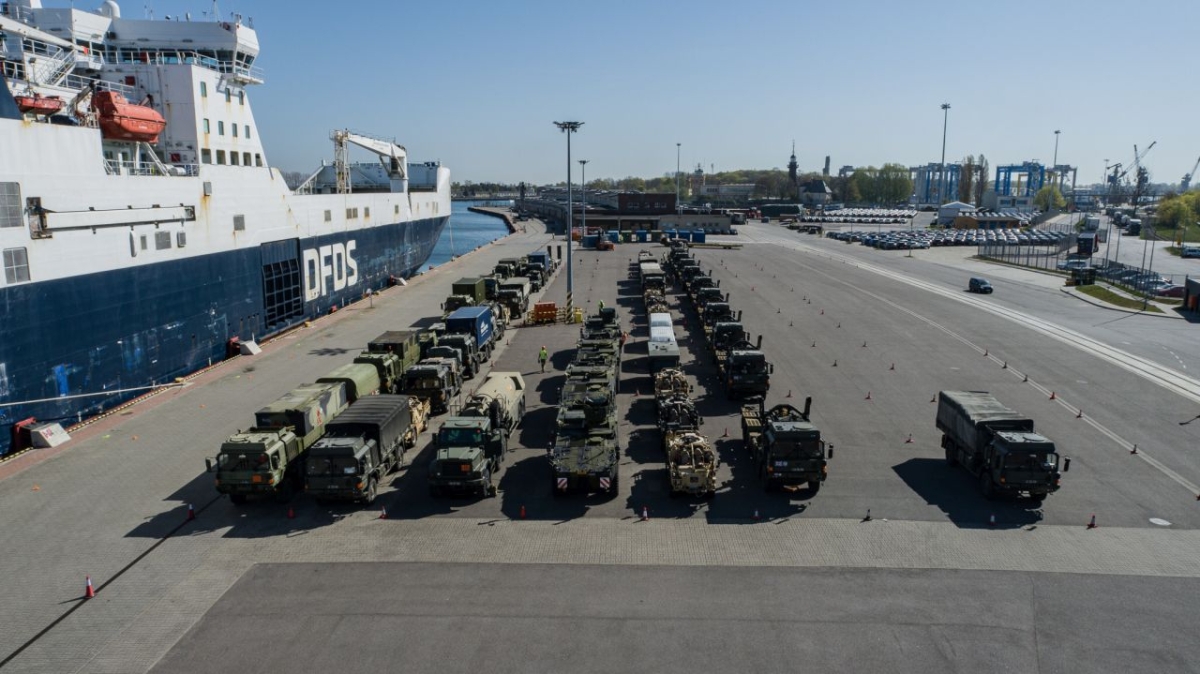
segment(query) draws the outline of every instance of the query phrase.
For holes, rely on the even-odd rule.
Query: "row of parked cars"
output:
[[[928,248],[932,246],[975,246],[987,244],[1016,245],[1055,245],[1068,234],[1062,232],[1031,230],[1026,231],[998,230],[893,230],[881,232],[849,231],[830,231],[826,237],[848,242],[858,242],[871,247],[889,250],[902,250]]]
[[[799,222],[818,223],[847,224],[851,223],[870,224],[901,224],[907,222],[917,215],[916,211],[901,209],[885,209],[854,208],[828,211],[818,215],[804,215],[799,218]]]

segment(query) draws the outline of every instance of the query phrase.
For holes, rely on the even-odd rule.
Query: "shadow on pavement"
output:
[[[945,513],[950,521],[962,528],[989,527],[989,517],[994,514],[997,528],[1017,528],[1040,522],[1043,517],[1041,503],[1026,499],[999,497],[992,501],[986,500],[979,491],[976,480],[965,469],[949,467],[943,459],[925,458],[913,458],[892,467],[895,473],[912,489],[928,503],[937,507]]]

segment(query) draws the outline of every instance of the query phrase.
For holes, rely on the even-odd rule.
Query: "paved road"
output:
[[[257,566],[238,582],[153,671],[157,674],[200,674],[239,671],[338,671],[347,674],[389,671],[447,674],[459,672],[727,672],[1091,672],[1104,671],[1191,672],[1200,647],[1180,625],[1190,624],[1200,582],[1191,580],[1028,573],[904,570],[787,569],[752,567],[668,567],[571,565],[381,564],[282,564]]]
[[[255,563],[396,561],[698,566],[849,567],[1036,572],[1057,579],[1067,571],[1122,576],[1197,577],[1200,519],[1190,486],[1200,482],[1200,470],[1189,455],[1197,426],[1177,426],[1196,409],[1189,394],[1169,391],[1135,359],[1154,344],[1186,344],[1186,322],[1134,317],[1113,328],[1110,313],[1062,296],[1056,289],[1016,275],[989,299],[961,292],[962,268],[943,260],[888,255],[755,224],[742,229],[743,251],[698,251],[703,266],[713,270],[776,365],[771,402],[814,395],[816,419],[838,450],[821,494],[764,494],[746,474],[732,404],[710,388],[713,370],[701,343],[684,341],[685,362],[722,460],[722,490],[713,502],[667,499],[644,359],[645,319],[627,265],[639,247],[577,254],[576,298],[583,306],[615,302],[634,337],[622,368],[622,492],[616,496],[552,500],[544,452],[561,378],[578,332],[569,326],[520,329],[511,334],[494,367],[524,371],[532,392],[527,416],[500,479],[500,498],[431,500],[423,485],[427,446],[381,495],[391,519],[347,506],[322,506],[297,497],[292,521],[276,503],[237,508],[215,496],[202,460],[257,407],[341,364],[381,330],[419,324],[435,313],[452,280],[546,243],[547,234],[514,235],[377,299],[373,307],[358,305],[267,347],[262,357],[234,361],[199,384],[117,418],[57,456],[0,481],[0,591],[9,620],[0,636],[0,658],[53,626],[6,666],[10,671],[148,671]],[[1062,490],[1038,510],[1019,502],[985,503],[967,476],[942,465],[929,397],[942,388],[985,388],[1028,414],[1076,460]],[[973,595],[948,574],[946,594],[897,601],[895,609],[955,611]],[[1075,610],[1100,614],[1108,605],[1108,581],[1089,580],[1076,586]],[[1167,625],[1166,636],[1120,662],[1188,657]],[[694,320],[680,296],[671,297],[681,336],[694,331]],[[526,584],[523,590],[541,604],[559,601],[551,586]],[[543,375],[534,371],[540,345],[550,348],[556,369]],[[1073,335],[1048,336],[1060,324],[1099,339],[1082,349]],[[80,605],[83,577],[90,572],[101,589],[96,599]],[[232,653],[262,643],[252,631],[224,644]],[[363,657],[374,663],[391,649],[390,642],[369,644]],[[562,274],[545,293],[550,300],[566,298]],[[889,636],[924,648],[925,638],[893,630]],[[186,502],[200,506],[199,520],[183,525]],[[698,583],[690,602],[706,602],[713,589]],[[332,612],[352,622],[356,613],[343,605]],[[644,524],[635,515],[644,505],[654,516]],[[1094,512],[1101,526],[1089,531],[1082,526]],[[301,583],[295,599],[317,596]]]

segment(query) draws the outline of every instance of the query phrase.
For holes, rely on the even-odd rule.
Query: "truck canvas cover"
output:
[[[961,442],[969,444],[973,447],[978,447],[978,433],[986,428],[992,430],[1032,431],[1033,424],[1030,419],[1006,407],[988,392],[976,391],[942,391],[939,395],[939,403],[937,425],[939,429],[950,434]]]
[[[353,437],[362,436],[374,440],[382,446],[383,438],[394,439],[400,437],[411,423],[411,410],[409,404],[409,397],[404,395],[380,395],[362,398],[326,426],[326,437]]]
[[[341,366],[318,380],[318,383],[345,383],[348,401],[354,401],[377,392],[382,385],[376,368],[373,364],[351,363]]]

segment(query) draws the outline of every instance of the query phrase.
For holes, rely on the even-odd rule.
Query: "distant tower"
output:
[[[706,176],[700,163],[697,164],[692,176],[692,194],[697,195],[702,195],[706,182]]]
[[[825,161],[823,171],[823,177],[827,178],[830,177],[831,158],[828,154],[825,158]]]
[[[797,196],[797,200],[799,198],[798,185],[798,164],[795,152],[795,146],[793,141],[792,153],[788,165],[788,173],[789,179]]]

